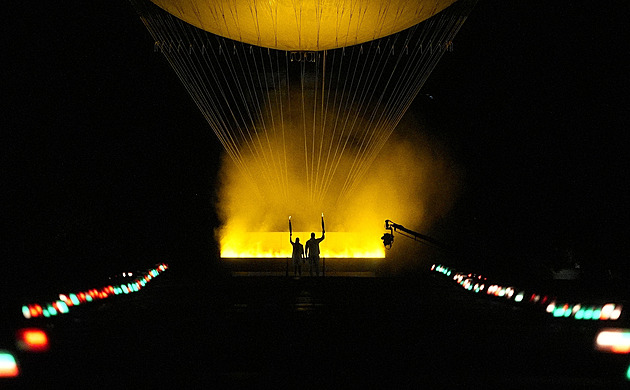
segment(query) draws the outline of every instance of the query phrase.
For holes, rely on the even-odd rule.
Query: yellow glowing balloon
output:
[[[155,4],[175,16],[190,24],[217,35],[258,46],[291,51],[315,51],[333,49],[362,43],[390,35],[406,29],[427,19],[453,4],[457,0],[150,0]]]

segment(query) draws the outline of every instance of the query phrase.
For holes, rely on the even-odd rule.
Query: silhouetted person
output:
[[[315,233],[311,233],[311,238],[307,241],[305,245],[306,255],[308,259],[310,267],[309,268],[309,275],[312,276],[313,274],[313,269],[315,269],[315,275],[319,277],[319,256],[320,254],[319,243],[324,240],[326,231],[322,230],[322,236],[319,238],[315,238]]]
[[[294,243],[292,239],[292,235],[290,235],[290,242],[293,247],[292,256],[294,271],[295,276],[301,276],[301,266],[304,260],[304,248],[300,241],[298,237]]]

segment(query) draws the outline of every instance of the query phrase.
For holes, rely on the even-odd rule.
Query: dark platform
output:
[[[292,259],[288,258],[222,258],[221,261],[225,268],[234,276],[293,276],[294,271],[293,266]],[[373,277],[381,275],[382,267],[387,261],[386,259],[358,258],[320,258],[320,273],[328,277]],[[302,265],[302,277],[309,277],[309,264],[307,262]]]
[[[22,357],[23,377],[11,383],[25,387],[58,386],[84,388],[138,387],[143,388],[277,387],[296,386],[311,388],[347,387],[392,388],[449,388],[453,386],[530,388],[541,385],[586,388],[624,386],[628,357],[603,355],[593,352],[592,341],[598,324],[561,321],[539,312],[532,312],[468,294],[432,274],[421,273],[411,277],[365,278],[342,277],[328,278],[256,277],[243,278],[203,276],[174,267],[137,294],[118,296],[39,324],[49,331],[52,342],[51,352],[45,355]]]

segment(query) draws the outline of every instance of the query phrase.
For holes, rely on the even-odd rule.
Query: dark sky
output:
[[[2,248],[3,278],[56,285],[86,274],[98,275],[164,260],[187,265],[203,258],[216,249],[211,239],[216,220],[213,207],[217,163],[221,151],[219,143],[161,55],[153,52],[153,41],[128,2],[123,0],[87,2],[64,0],[10,9],[2,28],[2,109],[3,231]],[[559,248],[572,248],[583,256],[603,262],[624,264],[630,251],[627,242],[628,158],[625,132],[630,121],[627,92],[630,86],[627,36],[629,7],[626,1],[535,0],[481,0],[455,40],[455,52],[446,54],[422,91],[435,97],[430,102],[422,97],[411,110],[422,110],[464,171],[464,190],[454,210],[436,230],[446,239],[461,242],[488,253],[510,253],[533,259]]]
[[[630,59],[624,53],[624,41],[630,29],[624,19],[629,10],[628,3],[608,1],[480,1],[457,37],[456,52],[441,63],[424,90],[442,98],[441,108],[454,118],[447,131],[466,172],[466,189],[460,204],[463,215],[468,215],[467,233],[485,249],[497,248],[506,263],[517,257],[539,259],[552,252],[570,249],[583,261],[625,264],[628,254],[627,236],[629,167],[625,131],[630,120],[627,91],[630,84]]]

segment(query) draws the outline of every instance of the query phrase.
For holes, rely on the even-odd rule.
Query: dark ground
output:
[[[331,387],[450,388],[455,385],[487,385],[514,388],[530,388],[542,385],[563,388],[596,388],[623,387],[629,359],[625,356],[600,354],[593,351],[593,338],[600,323],[557,320],[542,312],[466,293],[440,275],[424,273],[406,277],[352,278],[217,277],[190,274],[176,267],[169,270],[136,294],[118,296],[76,308],[64,316],[43,322],[32,320],[23,322],[47,328],[51,338],[51,352],[43,355],[20,355],[22,378],[3,382],[20,387],[61,386],[68,388],[155,387],[209,388],[214,387],[286,387],[291,385],[309,388]]]

